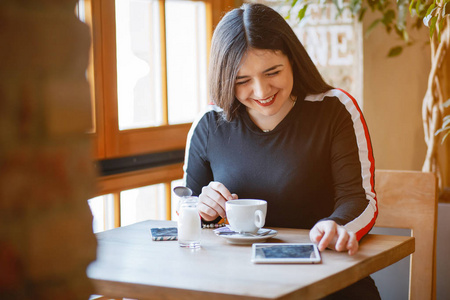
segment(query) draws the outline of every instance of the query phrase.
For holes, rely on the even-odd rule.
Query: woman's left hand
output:
[[[358,250],[359,245],[357,240],[355,234],[346,230],[344,226],[338,225],[336,222],[329,220],[319,222],[310,230],[310,240],[318,245],[319,250],[322,251],[327,247],[334,250],[339,251],[348,251],[348,255],[354,255]]]

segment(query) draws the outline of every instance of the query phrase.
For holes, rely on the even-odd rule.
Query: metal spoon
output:
[[[188,197],[192,196],[193,193],[191,189],[187,187],[181,186],[177,186],[173,188],[174,193],[179,197]]]
[[[268,234],[272,231],[271,229],[268,229],[264,230],[260,230],[256,233],[244,232],[239,232],[240,235],[246,236],[257,237],[264,236]]]

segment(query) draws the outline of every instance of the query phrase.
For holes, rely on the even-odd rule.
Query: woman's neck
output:
[[[270,116],[263,115],[259,113],[252,110],[247,110],[250,118],[256,126],[262,130],[262,131],[267,132],[271,131],[286,117],[289,112],[294,106],[296,102],[297,98],[290,99],[293,100],[286,103],[277,114]]]

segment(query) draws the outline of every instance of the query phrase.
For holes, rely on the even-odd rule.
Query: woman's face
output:
[[[246,106],[249,114],[254,118],[275,117],[284,117],[292,107],[293,102],[290,96],[293,88],[293,72],[288,57],[280,51],[265,50],[257,49],[250,49],[242,59],[240,68],[235,83],[235,96],[242,104]]]

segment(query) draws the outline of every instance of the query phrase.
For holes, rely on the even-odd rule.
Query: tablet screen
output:
[[[316,245],[312,243],[284,243],[286,244],[278,243],[270,244],[269,242],[264,244],[253,244],[252,248],[252,261],[256,263],[317,263],[321,260],[319,252]]]

